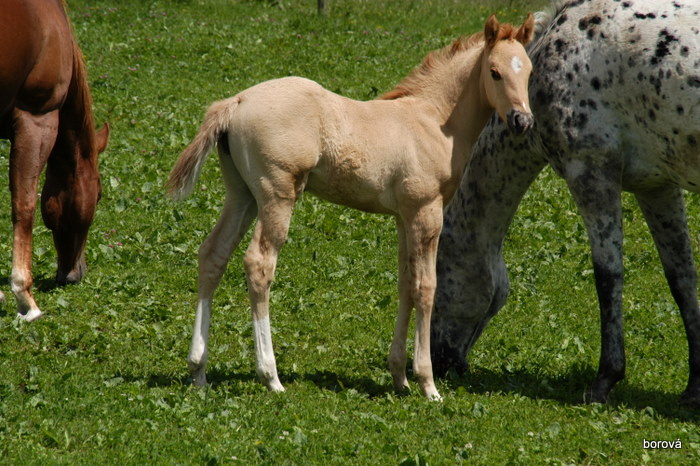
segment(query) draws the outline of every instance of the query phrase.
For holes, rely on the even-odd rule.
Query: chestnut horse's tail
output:
[[[198,133],[193,140],[181,154],[171,172],[166,187],[169,197],[175,200],[181,200],[187,197],[193,190],[207,156],[218,142],[222,135],[226,133],[234,113],[240,101],[238,96],[215,102],[209,107],[203,123]]]

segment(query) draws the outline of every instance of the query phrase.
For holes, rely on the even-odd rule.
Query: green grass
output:
[[[519,210],[504,248],[513,286],[511,298],[471,353],[472,372],[437,382],[445,402],[427,403],[414,385],[409,396],[394,395],[386,363],[396,311],[396,241],[392,218],[359,213],[305,196],[297,207],[271,296],[273,338],[285,394],[269,394],[256,380],[248,302],[239,250],[235,253],[215,299],[208,373],[211,384],[200,391],[189,386],[186,365],[196,294],[196,250],[216,221],[224,194],[216,162],[209,161],[194,195],[181,205],[165,200],[162,186],[178,154],[194,135],[208,104],[266,79],[293,74],[305,76],[351,98],[368,99],[391,88],[429,51],[481,28],[487,15],[496,10],[501,19],[519,23],[527,10],[541,8],[544,0],[529,8],[524,1],[449,1],[331,0],[326,18],[315,15],[315,2],[215,1],[70,0],[71,17],[88,62],[97,118],[112,123],[111,145],[100,160],[104,191],[88,243],[89,272],[81,285],[54,289],[55,257],[49,232],[38,223],[35,232],[36,299],[47,315],[31,325],[16,320],[13,297],[0,307],[0,464],[220,464],[449,464],[461,461],[478,464],[584,464],[697,463],[700,459],[698,415],[677,405],[687,374],[687,348],[680,319],[667,287],[650,238],[631,196],[625,198],[626,266],[625,311],[629,377],[615,389],[609,406],[579,404],[584,390],[594,375],[599,351],[598,312],[585,231],[564,184],[546,169]],[[10,276],[9,193],[0,190],[0,277]],[[682,450],[644,450],[642,440],[682,440]],[[700,228],[700,200],[688,196],[691,226]],[[0,170],[7,170],[8,143],[0,143]]]

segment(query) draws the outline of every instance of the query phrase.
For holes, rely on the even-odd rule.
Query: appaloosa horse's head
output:
[[[517,29],[508,24],[504,25],[499,24],[495,15],[491,15],[486,22],[484,30],[484,37],[486,44],[486,49],[482,57],[481,70],[481,80],[484,94],[490,105],[494,108],[501,119],[508,124],[509,129],[516,134],[524,134],[535,122],[529,105],[528,92],[528,82],[532,69],[532,65],[524,46],[531,41],[534,31],[534,16],[529,13],[522,26]]]

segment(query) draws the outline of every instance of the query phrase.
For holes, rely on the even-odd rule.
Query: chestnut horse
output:
[[[60,0],[3,0],[0,10],[0,129],[0,137],[11,140],[9,169],[12,204],[13,239],[13,256],[11,278],[11,288],[16,298],[20,318],[30,321],[43,315],[32,297],[32,231],[36,206],[38,182],[43,168],[47,167],[41,199],[42,215],[46,226],[51,230],[58,257],[56,281],[60,284],[79,282],[85,271],[84,247],[100,194],[100,182],[97,159],[106,146],[110,134],[107,124],[96,134],[91,106],[92,101],[87,81],[84,62],[66,15],[64,3]]]
[[[199,298],[189,359],[194,385],[206,384],[205,370],[211,302],[230,256],[257,215],[254,237],[244,259],[252,311],[258,376],[271,391],[282,391],[272,348],[269,315],[269,291],[280,249],[285,241],[294,204],[304,189],[332,202],[371,212],[389,214],[396,218],[399,240],[399,312],[388,361],[396,390],[406,389],[406,340],[411,310],[416,307],[416,338],[413,370],[424,394],[431,399],[441,399],[433,381],[429,336],[435,284],[435,260],[444,207],[455,192],[476,138],[495,109],[515,133],[523,133],[534,123],[528,102],[528,79],[532,68],[523,45],[530,41],[535,20],[529,14],[522,28],[499,24],[494,15],[487,20],[483,31],[430,54],[418,68],[390,92],[378,100],[361,102],[342,97],[305,78],[291,77],[264,82],[211,106],[199,133],[178,159],[167,186],[175,199],[191,193],[205,158],[218,143],[220,164],[227,193],[221,217],[199,252]]]

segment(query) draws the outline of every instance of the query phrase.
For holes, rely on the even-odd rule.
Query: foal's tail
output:
[[[169,196],[175,200],[181,200],[187,197],[193,190],[201,171],[202,166],[208,155],[224,133],[228,130],[229,124],[240,101],[239,97],[235,97],[215,102],[209,107],[203,123],[198,133],[190,144],[181,154],[171,172],[166,187]]]

